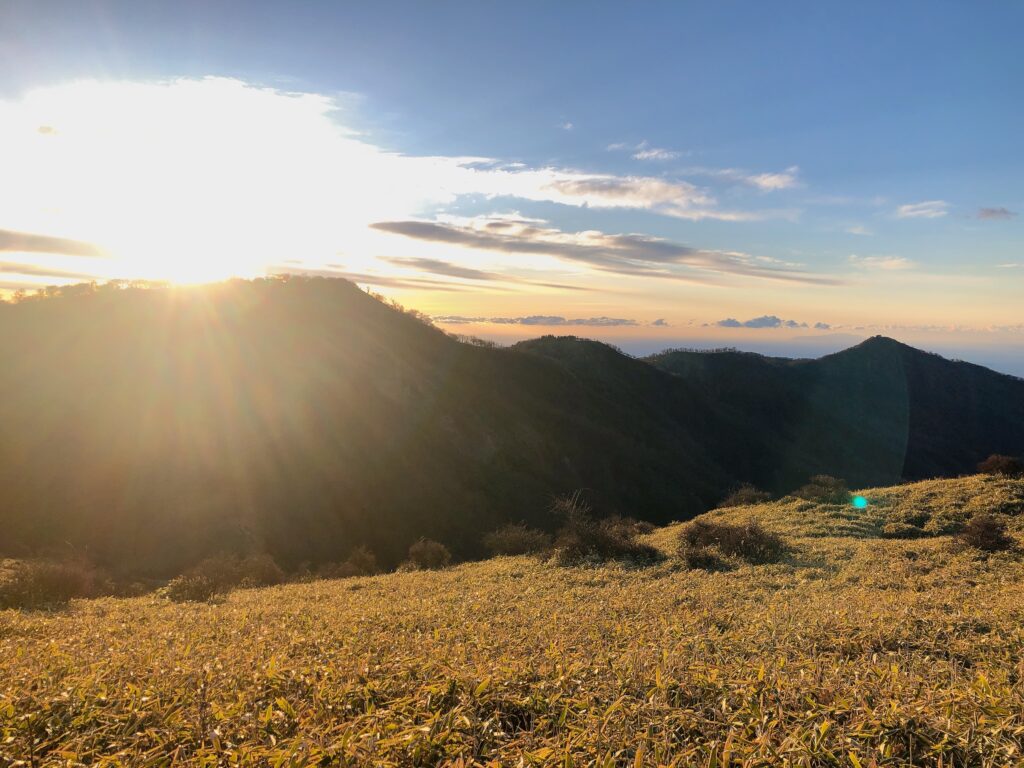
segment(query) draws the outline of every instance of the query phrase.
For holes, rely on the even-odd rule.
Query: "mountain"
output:
[[[878,335],[844,351],[813,360],[790,360],[737,352],[705,353],[670,351],[646,358],[652,365],[701,386],[729,427],[729,435],[741,434],[748,449],[744,470],[749,480],[779,493],[794,487],[812,470],[840,475],[860,485],[960,474],[971,471],[981,458],[993,452],[1019,454],[1024,450],[1024,381],[964,362],[951,361]]]
[[[819,361],[791,361],[750,355],[671,352],[638,361],[593,340],[545,337],[503,349],[462,342],[341,280],[295,278],[232,282],[200,289],[76,286],[0,308],[0,548],[9,554],[58,546],[78,549],[114,569],[149,575],[170,575],[202,556],[223,549],[266,549],[285,564],[341,559],[355,546],[366,543],[386,565],[399,561],[410,542],[423,535],[445,541],[459,558],[476,555],[482,534],[511,519],[551,528],[551,496],[582,488],[600,514],[623,513],[660,523],[690,517],[712,506],[739,481],[750,481],[779,492],[790,490],[815,472],[831,472],[861,485],[966,471],[990,452],[1024,453],[1024,382],[877,338]]]

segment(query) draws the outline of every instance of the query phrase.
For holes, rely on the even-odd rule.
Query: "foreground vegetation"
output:
[[[1024,479],[974,477],[863,491],[867,508],[797,499],[717,510],[700,518],[705,527],[668,526],[642,537],[662,558],[565,566],[553,558],[525,554],[447,568],[239,590],[205,603],[176,603],[156,594],[126,599],[75,600],[62,612],[0,611],[0,765],[609,765],[1016,766],[1024,759],[1024,569],[1021,557]],[[988,515],[1007,529],[1012,548],[987,553],[952,537],[979,515]],[[718,568],[689,567],[679,551],[689,542],[714,554]],[[772,549],[749,549],[750,520]],[[893,524],[914,527],[913,539]]]

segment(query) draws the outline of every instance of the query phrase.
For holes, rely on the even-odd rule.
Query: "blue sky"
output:
[[[415,3],[4,2],[0,7],[0,101],[14,117],[61,114],[49,137],[83,135],[92,115],[77,94],[89,93],[109,121],[148,136],[131,103],[173,104],[195,121],[228,126],[236,114],[267,116],[252,132],[272,162],[244,185],[292,183],[315,192],[292,227],[313,235],[290,242],[283,230],[260,234],[261,241],[283,244],[289,253],[252,265],[227,254],[240,221],[271,219],[270,203],[249,195],[217,225],[197,213],[192,241],[211,242],[201,261],[221,260],[228,274],[283,267],[345,274],[478,334],[504,338],[548,327],[494,321],[553,316],[581,322],[575,329],[629,345],[678,341],[785,346],[793,335],[887,333],[935,349],[1001,350],[1021,349],[1024,332],[1024,158],[1020,3]],[[168,253],[79,220],[39,214],[49,204],[41,191],[36,211],[17,201],[0,210],[0,231],[86,241],[119,256],[106,271],[12,237],[0,241],[0,281],[7,287],[75,275],[176,277]],[[383,202],[389,185],[422,192],[394,205],[367,206],[335,232],[329,227],[370,178]],[[314,145],[350,187],[282,171],[291,154],[312,168]],[[216,136],[167,151],[154,131],[148,152],[217,158]],[[324,139],[320,119],[360,144],[341,151]],[[82,82],[140,85],[151,90],[72,90]],[[182,92],[151,89],[177,79],[205,85]],[[285,96],[299,92],[322,100],[304,112]],[[54,179],[75,187],[66,155]],[[742,324],[765,315],[797,323],[787,325]],[[345,165],[365,149],[386,160]],[[77,152],[100,155],[112,146],[93,147],[81,140]],[[124,190],[111,189],[107,207],[124,204]],[[9,155],[27,137],[5,136]],[[619,326],[581,323],[600,318],[628,321]],[[159,215],[142,211],[139,219],[160,227]],[[114,262],[147,268],[116,274]],[[280,97],[254,104],[258,90]],[[289,198],[274,199],[277,210],[290,211]],[[103,219],[99,201],[82,205]],[[63,87],[33,102],[30,94]]]

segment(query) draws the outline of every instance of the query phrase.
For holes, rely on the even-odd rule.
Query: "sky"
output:
[[[672,346],[732,346],[775,354],[817,355],[878,334],[1024,376],[1024,106],[1019,32],[1024,26],[1022,3],[478,3],[61,2],[0,0],[0,292],[104,279],[151,279],[190,283],[291,272],[344,277],[430,315],[445,330],[507,341],[553,332],[601,338],[637,354]]]

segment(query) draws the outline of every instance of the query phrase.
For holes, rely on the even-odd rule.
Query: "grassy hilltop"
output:
[[[614,563],[570,568],[532,557],[504,557],[433,572],[415,572],[236,591],[217,604],[174,604],[157,596],[73,602],[63,613],[0,612],[0,765],[475,765],[724,766],[1019,765],[1024,758],[1024,568],[1019,551],[988,553],[956,547],[948,534],[981,512],[1005,520],[1018,545],[1024,544],[1024,481],[979,476],[864,491],[867,509],[794,500],[714,511],[701,519],[721,522],[755,520],[784,537],[790,551],[781,563],[758,566],[733,562],[719,571],[689,570],[675,554],[681,525],[658,529],[647,537],[667,558],[646,568]]]

